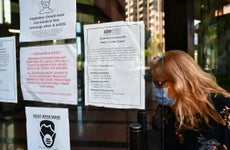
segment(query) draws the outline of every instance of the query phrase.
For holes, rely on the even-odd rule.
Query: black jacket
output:
[[[202,127],[198,130],[191,129],[183,130],[179,130],[180,134],[178,134],[177,126],[176,123],[176,119],[173,112],[169,108],[165,107],[164,108],[164,114],[166,118],[166,121],[163,129],[158,129],[162,131],[161,142],[162,142],[161,147],[162,150],[212,150],[214,145],[216,145],[220,143],[226,145],[228,149],[229,150],[230,150],[230,126],[225,126],[218,124],[210,118],[210,122],[211,128],[207,126],[204,122],[200,121],[200,127]],[[230,107],[230,98],[227,98],[222,95],[218,95],[214,96],[213,94],[212,99],[212,101],[214,105],[218,112],[221,112],[225,107],[226,106]]]

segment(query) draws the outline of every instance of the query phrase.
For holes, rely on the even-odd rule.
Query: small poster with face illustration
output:
[[[26,116],[27,124],[26,122],[27,132],[27,146],[28,150],[42,150],[46,149],[65,150],[70,150],[69,119],[68,113],[68,109],[64,108],[54,108],[30,107],[26,107]]]
[[[67,39],[76,37],[76,1],[74,0],[64,0],[66,1],[60,0],[20,0],[20,42],[21,42],[43,41],[48,40]]]

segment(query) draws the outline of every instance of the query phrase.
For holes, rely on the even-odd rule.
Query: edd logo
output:
[[[104,34],[108,34],[112,33],[112,30],[110,29],[106,29],[108,30],[104,30]]]

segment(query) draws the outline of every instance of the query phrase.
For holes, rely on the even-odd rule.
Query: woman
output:
[[[210,74],[203,71],[190,55],[180,50],[173,50],[165,53],[162,56],[155,58],[151,67],[153,76],[153,96],[163,108],[164,116],[163,144],[165,150],[205,150],[224,149],[222,150],[230,149],[230,117],[229,113],[230,103],[230,93],[219,86],[217,84],[214,77]]]

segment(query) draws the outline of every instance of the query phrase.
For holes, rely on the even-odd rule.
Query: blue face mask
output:
[[[168,97],[168,88],[153,88],[152,90],[153,96],[158,102],[160,105],[167,106],[171,106],[175,103],[176,99],[177,98],[172,98]]]

